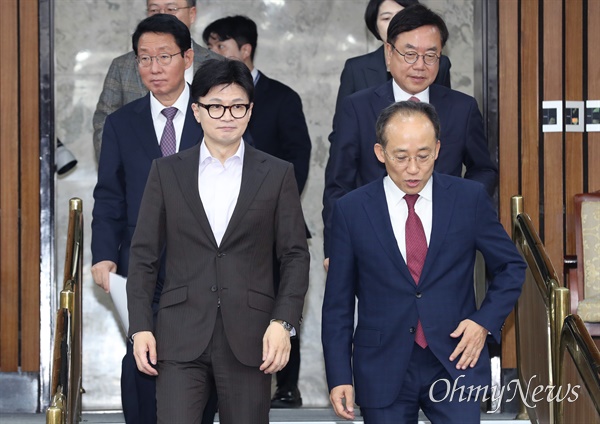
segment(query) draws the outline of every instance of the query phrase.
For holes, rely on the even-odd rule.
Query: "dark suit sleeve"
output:
[[[137,225],[131,244],[127,292],[129,316],[129,336],[140,331],[153,331],[153,313],[151,308],[161,260],[161,254],[164,249],[166,233],[166,224],[165,205],[162,184],[156,162],[155,160],[152,165],[142,199]]]
[[[466,134],[467,139],[463,162],[466,167],[466,171],[464,178],[470,179],[482,183],[490,196],[493,196],[498,180],[498,170],[496,164],[491,160],[489,151],[487,145],[487,139],[484,131],[483,120],[482,116],[477,106],[476,100],[472,99],[469,107]]]
[[[330,143],[334,141],[336,129],[336,118],[339,116],[342,100],[349,95],[357,91],[354,81],[355,81],[354,72],[351,60],[347,60],[342,71],[340,78],[340,85],[338,91],[336,102],[335,109],[332,126],[332,131],[328,138]]]
[[[516,248],[499,221],[491,199],[480,189],[478,195],[475,226],[476,230],[476,248],[482,253],[487,268],[491,277],[491,282],[481,307],[469,318],[486,328],[499,344],[501,340],[501,330],[505,320],[513,308],[521,292],[521,288],[525,278],[526,265]]]
[[[103,135],[103,129],[105,121],[108,115],[120,108],[124,103],[122,84],[121,76],[117,59],[112,61],[105,79],[103,87],[93,117],[93,142],[96,160],[99,161],[101,144]]]
[[[331,232],[331,250],[333,258],[328,272],[322,309],[322,341],[327,380],[329,390],[340,385],[352,384],[352,369],[351,364],[355,308],[355,289],[357,278],[356,265],[354,259],[354,254],[350,232],[339,203],[335,207],[333,213],[333,222]]]
[[[124,235],[127,228],[127,213],[125,193],[125,179],[123,165],[118,141],[118,137],[113,124],[113,120],[109,117],[106,121],[103,137],[103,146],[98,167],[98,179],[94,191],[94,205],[92,213],[92,240],[91,244],[92,254],[92,264],[105,260],[109,260],[119,264],[119,252]]]
[[[339,120],[339,129],[334,140],[330,145],[330,153],[325,172],[325,185],[323,199],[324,242],[325,258],[329,257],[329,236],[331,228],[333,206],[337,200],[357,187],[357,175],[359,167],[360,145],[360,134],[358,126],[358,114],[351,99],[347,97],[343,100]]]
[[[311,149],[312,146],[300,97],[294,90],[288,89],[282,103],[286,110],[279,110],[277,122],[279,137],[281,141],[282,153],[281,159],[288,161],[294,165],[294,171],[299,193],[302,193],[308,177]]]
[[[275,304],[272,314],[273,319],[281,319],[290,323],[298,330],[301,320],[304,299],[308,286],[310,257],[306,238],[303,213],[298,192],[292,170],[290,166],[285,173],[278,198],[274,224],[276,233],[275,251],[280,267],[280,282]]]
[[[444,55],[441,55],[440,60],[439,70],[434,83],[437,84],[442,85],[448,88],[451,88],[451,82],[450,73],[451,63],[448,57]]]

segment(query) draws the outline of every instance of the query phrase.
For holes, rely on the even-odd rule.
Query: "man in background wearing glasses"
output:
[[[486,342],[489,334],[499,343],[504,322],[518,298],[525,275],[526,266],[515,246],[498,220],[491,198],[480,183],[434,172],[434,162],[440,158],[440,121],[432,105],[422,102],[400,101],[384,109],[376,123],[376,142],[371,153],[388,173],[342,197],[333,209],[330,262],[322,310],[322,341],[331,403],[337,415],[346,419],[355,419],[354,402],[359,404],[365,424],[417,424],[420,408],[432,423],[476,424],[480,422],[480,404],[484,396],[468,388],[490,388],[490,363]],[[476,251],[481,252],[490,270],[491,284],[480,308],[476,308],[473,274]],[[354,320],[356,300],[359,306],[356,328]]]
[[[92,228],[92,274],[95,282],[108,293],[110,271],[127,277],[131,241],[137,222],[141,199],[153,159],[171,155],[196,145],[203,137],[202,127],[195,121],[191,108],[192,101],[189,87],[184,78],[185,71],[191,68],[194,61],[194,53],[191,47],[191,37],[188,27],[174,16],[158,13],[141,21],[132,37],[133,50],[131,57],[139,79],[150,90],[148,94],[123,106],[106,118],[98,167],[98,180],[95,188]],[[131,342],[127,342],[127,352],[122,362],[121,393],[123,410],[127,424],[151,424],[156,422],[155,378],[138,372],[133,355]],[[161,271],[158,275],[157,288],[147,305],[157,311],[165,269],[161,266]]]
[[[323,210],[324,230],[325,268],[328,268],[331,237],[332,213],[335,201],[354,189],[379,178],[386,173],[385,167],[378,161],[373,153],[375,138],[375,123],[380,112],[394,102],[409,100],[429,103],[434,106],[440,118],[442,131],[440,136],[441,146],[435,169],[440,173],[461,176],[464,164],[466,171],[463,177],[483,183],[488,194],[493,195],[497,182],[497,165],[491,160],[482,120],[475,98],[433,83],[438,72],[440,55],[448,37],[448,30],[442,18],[420,3],[408,7],[396,14],[389,24],[385,49],[387,64],[393,79],[380,86],[363,90],[345,98],[335,124],[336,132],[330,148],[330,155],[325,174],[324,206]]]
[[[192,84],[193,112],[205,132],[201,143],[185,151],[154,161],[142,199],[137,227],[132,242],[127,291],[130,323],[129,334],[134,339],[134,353],[138,369],[151,376],[156,375],[158,423],[198,423],[215,382],[219,401],[219,421],[224,424],[267,424],[269,420],[271,375],[285,367],[289,359],[290,337],[299,330],[305,294],[308,288],[309,256],[302,210],[292,164],[255,149],[242,138],[252,114],[254,87],[250,71],[240,60],[208,60],[196,74]],[[150,306],[163,251],[166,251],[166,274],[155,327]],[[280,264],[280,285],[276,293],[273,281],[273,261]]]
[[[124,105],[147,94],[149,89],[144,84],[139,74],[134,52],[131,51],[114,59],[111,64],[105,79],[104,84],[93,118],[93,142],[96,160],[99,161],[104,123],[107,116]],[[147,0],[147,16],[163,13],[175,16],[190,29],[196,18],[196,0]],[[188,83],[192,82],[194,73],[204,60],[217,57],[216,55],[191,40],[194,56],[194,65],[185,71],[185,78]]]

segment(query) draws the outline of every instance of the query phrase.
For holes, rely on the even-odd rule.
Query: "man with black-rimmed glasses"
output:
[[[298,189],[301,194],[307,181],[312,146],[300,96],[292,88],[264,74],[255,67],[254,58],[257,47],[258,32],[256,23],[247,17],[237,15],[221,18],[211,23],[204,29],[202,37],[209,50],[226,57],[242,61],[250,70],[255,87],[253,115],[248,127],[255,143],[256,148],[293,164]],[[271,403],[271,408],[294,408],[302,406],[302,399],[298,386],[300,366],[300,340],[297,335],[290,340],[292,345],[289,364],[276,375],[277,388]],[[275,288],[279,286],[279,267],[277,263],[274,269]],[[307,237],[311,238],[307,226]]]

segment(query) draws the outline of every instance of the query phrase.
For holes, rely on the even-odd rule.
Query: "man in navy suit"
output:
[[[459,92],[433,83],[439,69],[439,58],[448,36],[448,31],[442,18],[420,3],[406,8],[396,14],[388,26],[388,38],[385,47],[388,66],[393,79],[380,86],[360,91],[343,100],[335,136],[330,148],[330,155],[325,174],[324,207],[323,212],[326,267],[328,263],[332,212],[335,201],[352,190],[379,178],[385,174],[385,168],[372,154],[375,137],[375,123],[380,112],[395,101],[410,100],[430,103],[435,107],[442,124],[440,156],[435,165],[437,172],[461,177],[463,165],[467,168],[464,177],[482,183],[489,194],[493,194],[497,183],[497,166],[491,159],[485,136],[482,117],[474,98]]]
[[[140,76],[135,58],[135,52],[130,51],[113,60],[105,78],[102,90],[92,119],[94,128],[93,139],[96,160],[99,160],[104,123],[107,116],[126,104],[142,97],[148,93],[148,89],[144,84]],[[147,16],[162,13],[171,14],[180,20],[190,29],[197,18],[196,0],[146,0]],[[203,62],[209,59],[218,57],[192,40],[192,48],[194,52],[194,64],[185,71],[186,82],[191,83],[195,72]]]
[[[526,266],[498,219],[492,201],[481,184],[463,179],[434,172],[434,162],[440,155],[440,121],[432,105],[422,102],[405,101],[393,104],[383,111],[376,124],[375,156],[385,167],[387,174],[339,199],[334,207],[331,240],[330,261],[322,312],[322,339],[330,398],[337,416],[353,420],[355,395],[366,423],[417,423],[419,407],[433,423],[479,423],[481,395],[476,391],[469,394],[469,386],[488,386],[489,394],[490,368],[486,340],[489,334],[499,343],[504,320],[512,309],[520,293]],[[481,307],[477,311],[473,283],[473,268],[477,250],[482,253],[490,271],[491,283]],[[356,298],[358,302],[358,322],[355,330],[354,323]],[[452,398],[446,391],[457,388]]]
[[[189,30],[186,25],[174,16],[167,14],[156,14],[142,21],[138,26],[132,38],[138,69],[143,82],[150,91],[147,95],[124,106],[107,117],[104,127],[98,170],[98,180],[95,189],[92,228],[92,274],[96,283],[108,292],[110,271],[127,277],[131,239],[136,227],[141,200],[152,161],[162,156],[166,144],[161,145],[166,128],[170,125],[173,130],[171,154],[192,147],[202,139],[203,134],[201,126],[197,123],[191,109],[192,100],[189,87],[184,78],[185,70],[192,66],[194,58]],[[126,422],[145,424],[156,422],[155,378],[144,374],[137,370],[129,341],[126,354],[123,359],[121,380],[122,402]],[[164,267],[161,268],[152,306],[157,306],[164,278]],[[161,111],[171,107],[175,114],[170,119]]]
[[[253,113],[248,126],[256,148],[293,164],[298,189],[301,194],[308,176],[311,148],[311,143],[300,97],[294,90],[278,81],[270,78],[256,68],[253,63],[257,44],[257,27],[254,21],[244,16],[237,15],[218,19],[207,26],[203,32],[203,39],[209,50],[229,58],[237,59],[245,63],[253,77],[255,88]],[[302,399],[298,387],[298,382],[300,363],[300,342],[297,335],[291,339],[292,346],[288,365],[281,371],[277,373],[277,390],[270,405],[274,408],[298,407],[302,405]],[[277,288],[279,284],[279,264],[276,263],[274,281]],[[306,228],[307,238],[311,236]]]
[[[339,114],[342,99],[354,93],[367,88],[378,86],[391,79],[387,67],[384,44],[374,51],[369,53],[348,59],[345,63],[340,78],[340,85],[337,96],[335,112],[333,122],[333,130],[329,137],[330,142],[334,139],[336,118]],[[365,12],[364,19],[367,27],[377,40],[384,42],[387,38],[387,28],[394,15],[406,7],[420,2],[416,0],[369,0]],[[451,88],[450,68],[451,64],[447,56],[441,55],[439,61],[439,69],[434,83]]]

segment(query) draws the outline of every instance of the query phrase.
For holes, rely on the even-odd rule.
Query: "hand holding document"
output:
[[[128,315],[126,285],[127,279],[120,275],[111,272],[109,277],[110,285],[110,294],[120,319],[120,320],[126,335],[128,332],[129,324]]]

